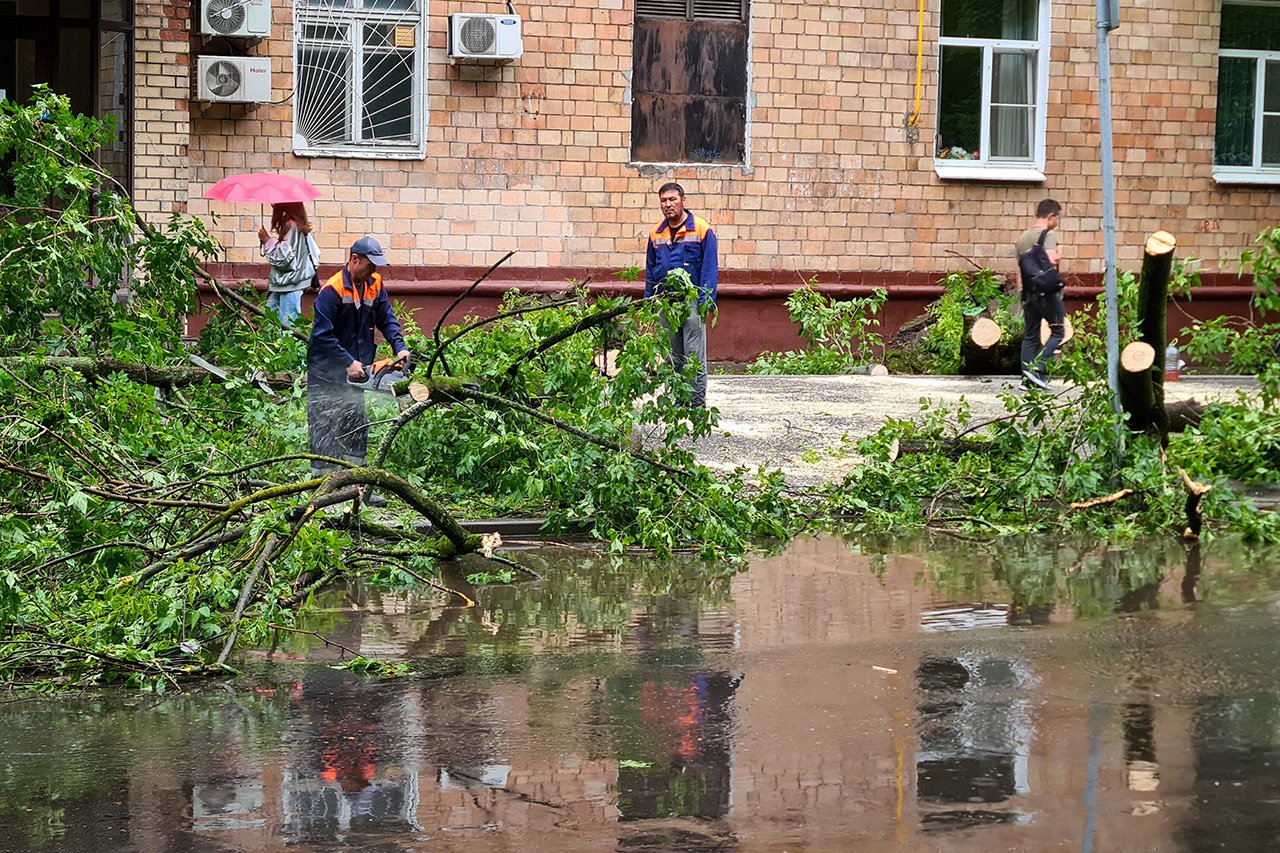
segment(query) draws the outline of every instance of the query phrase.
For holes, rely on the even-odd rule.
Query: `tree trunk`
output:
[[[230,378],[227,372],[213,366],[128,364],[111,359],[65,356],[0,356],[0,367],[22,369],[37,364],[49,369],[67,369],[88,378],[102,378],[122,372],[131,382],[167,389],[186,386],[204,382],[225,382]],[[277,391],[292,388],[296,377],[288,373],[270,374],[257,373],[244,378]]]
[[[1122,408],[1129,416],[1129,426],[1132,431],[1147,432],[1157,429],[1160,422],[1164,422],[1164,427],[1167,432],[1167,419],[1164,414],[1162,402],[1157,401],[1153,379],[1152,367],[1155,363],[1155,350],[1146,342],[1136,341],[1126,345],[1120,356],[1119,389]]]
[[[960,364],[960,375],[1017,375],[1020,371],[1020,354],[1022,335],[1016,335],[1007,342],[1001,342],[1002,333],[998,324],[988,316],[965,316],[961,341]]]
[[[1153,418],[1140,427],[1144,431],[1152,431],[1159,434],[1162,444],[1167,444],[1169,427],[1168,419],[1164,416],[1163,355],[1168,343],[1166,325],[1169,277],[1171,272],[1176,239],[1165,231],[1158,231],[1148,237],[1144,245],[1144,256],[1138,293],[1139,340],[1152,348],[1155,357],[1149,369],[1152,399]],[[1131,413],[1130,427],[1139,430]]]

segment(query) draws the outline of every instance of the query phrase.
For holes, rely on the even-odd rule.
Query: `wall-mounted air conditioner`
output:
[[[271,100],[271,63],[270,58],[218,56],[198,56],[197,61],[197,100],[224,103],[265,103]]]
[[[200,0],[200,30],[201,34],[235,37],[258,38],[270,36],[271,22],[271,0]]]
[[[512,14],[476,14],[456,13],[449,16],[448,56],[455,59],[476,59],[509,60],[519,58],[522,54],[521,21],[519,16]]]

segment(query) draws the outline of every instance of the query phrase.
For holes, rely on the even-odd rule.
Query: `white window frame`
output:
[[[938,157],[935,142],[934,171],[941,179],[1032,182],[1045,180],[1046,105],[1048,96],[1051,23],[1051,0],[1039,0],[1037,12],[1037,40],[982,39],[939,36],[938,63],[939,68],[937,118],[941,117],[941,55],[943,47],[969,47],[982,49],[982,92],[979,160],[952,160]],[[1024,53],[1032,56],[1035,66],[1035,102],[1031,108],[1034,112],[1032,155],[1029,159],[992,158],[990,154],[991,110],[991,96],[994,68],[994,55],[998,52]]]
[[[365,0],[347,0],[347,6],[341,6],[342,0],[327,0],[323,6],[310,5],[307,0],[293,0],[294,19],[292,61],[296,64],[301,47],[338,43],[303,39],[306,26],[346,26],[346,49],[350,52],[352,86],[348,93],[347,119],[351,124],[353,136],[360,134],[362,127],[363,93],[361,84],[366,50],[363,43],[364,24],[391,24],[414,27],[412,114],[413,139],[409,141],[363,140],[321,145],[310,143],[298,132],[298,109],[302,99],[296,95],[299,77],[295,68],[292,116],[294,155],[306,157],[339,157],[363,159],[424,159],[426,155],[426,130],[428,126],[427,14],[427,0],[413,0],[414,8],[410,10],[364,8]]]
[[[1225,166],[1214,164],[1212,173],[1215,182],[1223,184],[1239,183],[1280,185],[1280,164],[1266,165],[1261,164],[1262,150],[1263,116],[1280,114],[1264,112],[1266,68],[1268,62],[1280,63],[1280,51],[1256,51],[1236,49],[1219,49],[1218,57],[1255,59],[1253,151],[1254,164],[1250,166]],[[1237,5],[1254,5],[1250,4],[1232,4]]]

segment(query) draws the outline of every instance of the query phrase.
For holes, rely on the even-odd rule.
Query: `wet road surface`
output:
[[[377,851],[724,851],[1270,850],[1280,834],[1280,561],[1275,553],[1212,542],[1193,555],[1174,542],[1125,550],[1015,542],[992,549],[959,542],[863,544],[831,537],[799,541],[731,577],[709,578],[700,565],[611,564],[583,551],[516,553],[547,575],[542,583],[474,591],[476,608],[437,593],[336,592],[311,626],[332,642],[294,634],[248,658],[244,677],[178,696],[109,695],[60,701],[30,700],[0,705],[0,851],[243,851],[359,849]],[[356,652],[409,664],[410,675],[392,680],[365,679],[326,665]]]

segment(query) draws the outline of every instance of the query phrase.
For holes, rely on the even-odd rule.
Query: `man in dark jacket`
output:
[[[352,245],[346,266],[322,285],[314,304],[314,318],[307,357],[309,440],[311,453],[340,459],[364,466],[367,452],[368,426],[363,390],[347,381],[364,381],[375,358],[374,328],[379,329],[402,363],[410,357],[378,268],[388,265],[381,246],[373,237],[362,237]],[[313,477],[331,473],[335,467],[327,463],[313,462]],[[386,499],[370,499],[372,504],[384,504]]]
[[[682,269],[688,273],[698,292],[697,307],[710,303],[710,310],[714,311],[718,280],[718,247],[716,235],[707,221],[684,208],[684,190],[678,183],[666,183],[659,189],[659,202],[664,219],[649,235],[646,258],[645,298],[662,292],[668,273],[675,269]],[[690,357],[696,358],[699,366],[692,389],[691,406],[705,407],[707,376],[706,325],[695,306],[691,306],[690,315],[679,329],[670,329],[671,354],[670,363],[675,370],[681,371]]]
[[[1023,389],[1050,389],[1047,366],[1065,336],[1065,309],[1060,276],[1056,269],[1063,254],[1054,233],[1061,223],[1062,205],[1053,199],[1044,199],[1037,207],[1035,224],[1020,235],[1015,244],[1015,253],[1019,260],[1025,333],[1021,350]],[[1054,268],[1051,272],[1058,285],[1047,289],[1035,287],[1029,280],[1023,258],[1039,247],[1043,248],[1044,258]],[[1041,345],[1040,334],[1042,321],[1048,324],[1050,334],[1047,340]]]

